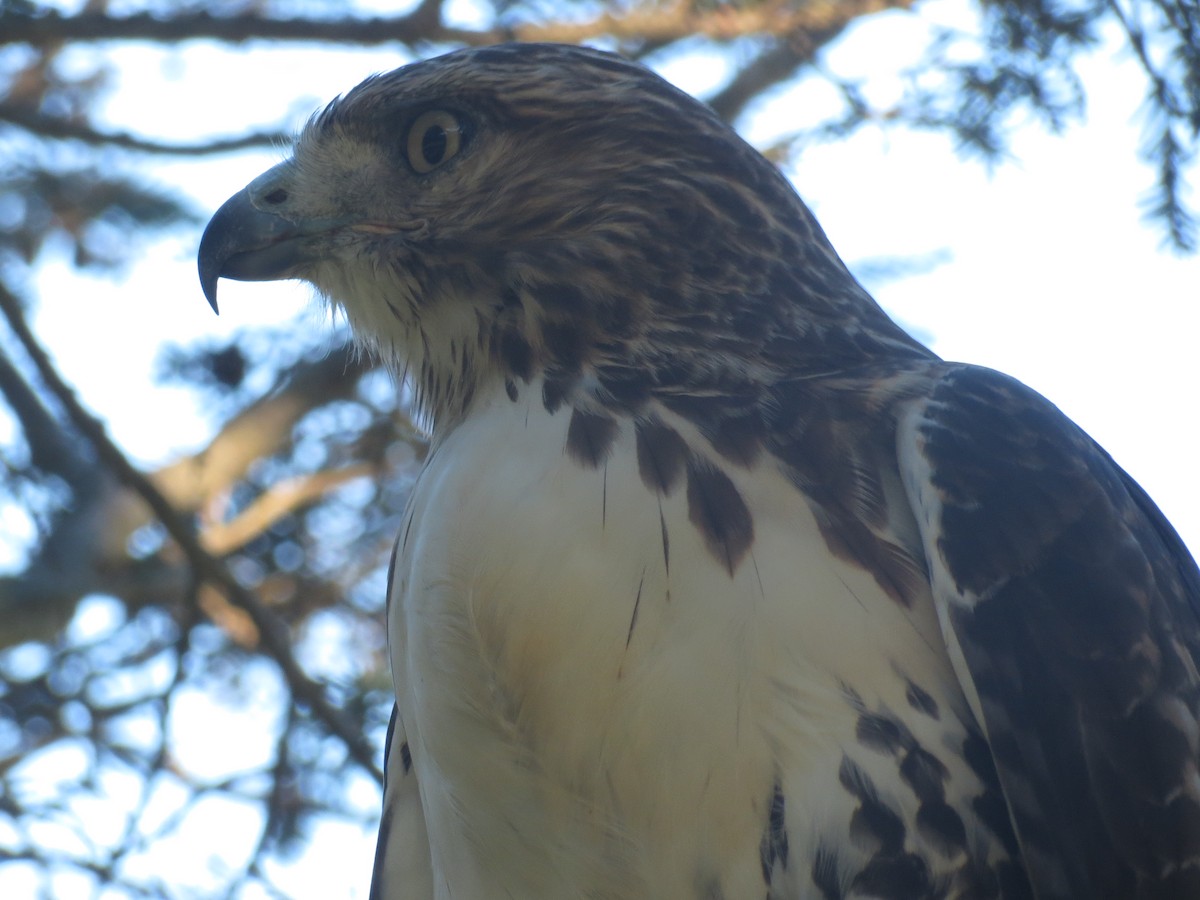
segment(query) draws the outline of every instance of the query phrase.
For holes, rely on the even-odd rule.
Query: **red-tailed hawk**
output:
[[[1200,898],[1200,727],[1198,723],[1200,571],[1153,502],[1089,437],[1034,391],[993,370],[942,361],[892,323],[848,272],[786,179],[703,106],[635,63],[575,46],[511,45],[455,52],[367,80],[310,121],[290,157],[231,198],[210,222],[200,249],[200,279],[211,302],[219,279],[305,279],[346,314],[360,339],[409,376],[432,429],[432,449],[413,491],[393,562],[388,621],[396,696],[373,898],[727,900],[821,898]]]

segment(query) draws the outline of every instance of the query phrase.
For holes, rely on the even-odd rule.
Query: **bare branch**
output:
[[[39,47],[56,45],[65,42],[93,42],[123,40],[149,40],[164,44],[201,39],[215,39],[230,43],[241,43],[259,39],[376,45],[389,42],[409,43],[421,40],[455,40],[443,35],[455,33],[430,22],[418,12],[397,18],[376,18],[325,20],[296,18],[279,19],[250,15],[222,17],[205,12],[189,13],[167,18],[148,13],[138,13],[128,16],[111,16],[96,12],[84,12],[74,15],[50,11],[31,16],[10,12],[0,14],[0,43],[24,43]]]
[[[393,42],[410,45],[431,42],[481,46],[506,40],[579,42],[605,35],[625,40],[667,42],[699,34],[722,43],[752,34],[793,35],[806,30],[816,34],[865,14],[889,8],[910,6],[911,0],[854,0],[847,2],[798,5],[778,0],[740,7],[728,4],[702,5],[684,1],[668,5],[653,4],[617,16],[606,12],[586,22],[521,23],[508,28],[474,30],[443,27],[437,2],[425,2],[408,16],[324,20],[299,18],[281,19],[251,15],[218,17],[202,11],[164,19],[145,12],[122,17],[85,12],[75,16],[49,12],[33,17],[12,13],[0,14],[0,43],[24,43],[43,47],[69,41],[152,40],[163,44],[199,39],[214,39],[232,43],[260,40],[376,45]]]
[[[184,554],[197,576],[217,589],[248,615],[261,636],[263,645],[277,662],[296,700],[307,705],[321,722],[346,745],[352,757],[382,783],[382,773],[375,764],[374,753],[345,714],[326,699],[322,687],[313,681],[301,670],[292,652],[287,626],[234,579],[225,566],[203,549],[192,526],[132,464],[108,437],[103,425],[83,408],[68,385],[64,382],[26,324],[18,300],[4,285],[0,283],[0,309],[36,367],[41,378],[62,405],[74,425],[92,444],[103,463],[124,483],[133,489],[152,510]]]
[[[201,537],[204,547],[215,556],[224,556],[259,536],[281,518],[316,501],[325,494],[346,482],[376,473],[379,467],[371,464],[358,464],[282,481],[260,496],[232,521],[214,524],[205,528]]]
[[[22,106],[11,104],[0,104],[0,121],[7,122],[40,136],[49,138],[78,140],[93,146],[111,146],[134,151],[166,155],[189,156],[216,154],[267,146],[279,146],[291,140],[292,134],[287,131],[262,131],[231,138],[219,138],[197,143],[168,143],[142,138],[127,132],[116,131],[108,132],[94,129],[80,122],[41,114]]]
[[[68,484],[77,486],[90,470],[87,459],[76,444],[69,440],[58,421],[7,356],[0,355],[0,395],[6,399],[10,408],[20,422],[33,466],[42,472],[60,477]]]
[[[129,537],[155,519],[152,511],[131,488],[120,483],[103,469],[98,472],[88,449],[44,404],[7,357],[0,357],[0,390],[20,418],[34,465],[61,478],[73,491],[72,503],[57,512],[36,554],[18,577],[0,577],[0,648],[31,640],[51,641],[72,616],[78,597],[98,591],[120,597],[130,612],[152,605],[180,608],[190,595],[190,576],[178,554],[137,559],[129,555]],[[314,409],[353,394],[359,376],[373,364],[345,344],[320,358],[296,363],[276,387],[231,418],[204,448],[144,476],[180,514],[208,512],[242,480],[255,461],[282,451],[291,439],[294,424]],[[309,592],[308,601],[329,591]]]
[[[312,409],[353,394],[358,377],[375,365],[347,343],[318,359],[302,361],[293,366],[275,388],[259,399],[249,404],[223,425],[216,437],[201,451],[158,470],[151,477],[157,489],[169,498],[175,508],[190,511],[198,510],[241,480],[254,462],[283,448],[290,438],[292,426]]]
[[[792,27],[784,32],[763,28],[761,32],[779,34],[779,40],[742,69],[727,86],[708,100],[709,105],[727,122],[734,122],[749,103],[770,87],[792,77],[799,67],[813,62],[820,49],[835,38],[858,17],[892,8],[909,9],[914,0],[847,0],[839,3],[819,4],[805,8],[805,16],[788,19]]]

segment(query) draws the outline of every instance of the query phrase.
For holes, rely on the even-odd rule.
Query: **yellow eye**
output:
[[[453,114],[443,110],[432,110],[421,114],[410,127],[407,138],[407,154],[408,162],[416,172],[423,174],[431,171],[457,154],[462,144],[462,130],[459,122]]]

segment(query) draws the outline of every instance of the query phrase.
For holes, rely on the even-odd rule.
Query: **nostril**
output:
[[[266,195],[262,198],[264,202],[273,205],[278,205],[284,203],[288,199],[288,195],[287,191],[281,188],[277,188]]]

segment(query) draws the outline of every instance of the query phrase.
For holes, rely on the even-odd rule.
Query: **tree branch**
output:
[[[280,519],[302,507],[309,505],[331,490],[349,481],[377,473],[378,467],[367,462],[280,481],[253,502],[232,521],[214,524],[205,528],[201,537],[204,547],[215,556],[227,555],[264,532]]]
[[[293,134],[283,131],[262,131],[231,138],[218,138],[197,143],[168,143],[142,138],[127,132],[115,131],[111,132],[99,131],[79,122],[41,114],[20,105],[5,103],[0,105],[0,121],[7,122],[45,138],[78,140],[93,146],[112,146],[129,150],[163,155],[192,156],[225,153],[266,146],[279,146],[291,141]]]
[[[225,566],[203,549],[192,526],[130,462],[108,437],[102,424],[83,408],[68,385],[64,382],[26,324],[18,300],[4,285],[0,283],[0,308],[14,333],[29,355],[46,386],[56,397],[75,426],[92,444],[103,463],[125,484],[132,488],[153,511],[185,556],[198,578],[216,587],[236,606],[244,610],[260,633],[263,645],[279,665],[296,701],[304,703],[325,726],[345,743],[351,756],[382,783],[382,773],[375,764],[373,751],[346,715],[327,700],[321,686],[308,678],[295,660],[286,626],[233,578]]]
[[[803,16],[789,17],[790,28],[782,32],[764,28],[760,32],[779,35],[779,40],[740,70],[730,83],[708,100],[709,105],[727,122],[733,123],[748,104],[770,87],[788,79],[802,66],[812,62],[821,48],[838,36],[851,22],[860,17],[888,9],[910,9],[915,0],[843,0],[837,3],[817,4],[805,8]]]
[[[48,46],[70,41],[152,40],[159,43],[175,43],[198,39],[212,39],[233,43],[261,40],[376,45],[393,42],[411,45],[424,42],[451,43],[479,46],[507,40],[577,42],[606,35],[626,40],[671,41],[699,34],[723,43],[752,34],[788,35],[803,31],[823,32],[835,21],[844,22],[883,9],[909,6],[912,0],[850,0],[846,2],[801,5],[775,0],[743,7],[723,4],[701,7],[687,0],[668,5],[649,5],[618,16],[606,12],[586,22],[520,23],[510,27],[477,30],[443,27],[438,2],[425,2],[407,16],[325,20],[298,18],[270,18],[254,15],[218,17],[204,11],[165,18],[146,13],[116,17],[88,11],[74,16],[49,11],[33,17],[11,12],[0,15],[0,42]]]
[[[58,476],[69,485],[76,487],[91,469],[89,461],[76,444],[69,440],[57,420],[7,356],[0,354],[0,394],[5,398],[20,424],[29,452],[30,461],[33,467],[44,473]]]

